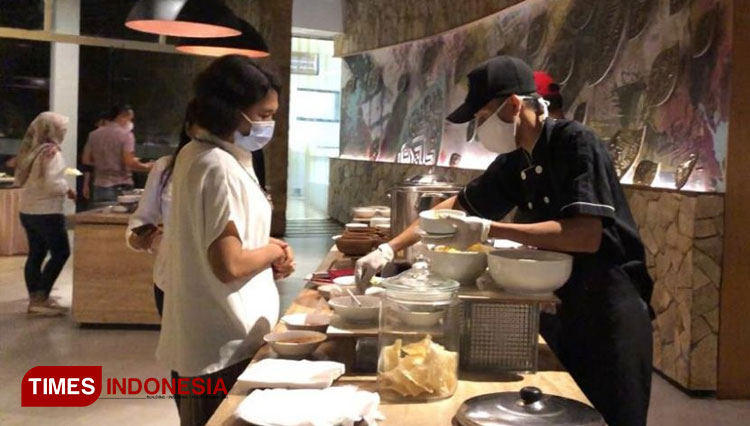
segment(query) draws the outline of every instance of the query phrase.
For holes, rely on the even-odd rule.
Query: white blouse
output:
[[[172,181],[172,205],[162,244],[166,253],[165,302],[157,358],[169,368],[184,376],[194,376],[212,373],[253,356],[262,343],[263,336],[277,323],[279,311],[279,296],[270,267],[252,278],[224,284],[214,275],[208,260],[208,248],[225,229],[229,221],[233,222],[242,241],[242,247],[249,250],[259,248],[269,243],[271,216],[271,207],[259,185],[253,171],[251,154],[229,143],[219,143],[220,147],[208,143],[192,141],[182,149],[175,166]]]
[[[26,214],[60,214],[64,213],[63,206],[69,187],[64,175],[65,163],[61,152],[56,152],[54,156],[50,158],[42,172],[41,168],[43,162],[41,158],[37,158],[32,165],[27,179],[23,186],[20,208],[20,212]]]
[[[156,161],[148,175],[147,180],[136,211],[129,218],[125,239],[128,247],[137,251],[142,251],[131,246],[129,241],[133,229],[146,224],[158,225],[163,223],[165,228],[171,203],[171,179],[163,185],[162,178],[164,172],[171,160],[172,156],[163,156]],[[162,282],[164,278],[165,256],[156,246],[156,254],[153,273],[153,279],[156,286],[163,289]]]

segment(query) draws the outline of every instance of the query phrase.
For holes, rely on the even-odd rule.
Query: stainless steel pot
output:
[[[441,202],[459,193],[463,187],[453,183],[443,176],[436,174],[433,167],[427,174],[414,176],[404,181],[392,188],[389,194],[392,206],[391,215],[391,230],[394,237],[399,234],[420,217],[418,213],[432,208]],[[413,248],[408,248],[398,257],[413,260],[414,254]]]

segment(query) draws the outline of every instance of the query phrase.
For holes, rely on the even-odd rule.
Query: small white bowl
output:
[[[445,235],[454,234],[455,230],[449,219],[454,218],[461,218],[466,217],[466,213],[458,210],[440,209],[442,210],[427,210],[420,213],[419,218],[419,226],[426,234]]]
[[[138,203],[141,197],[140,195],[119,195],[117,198],[117,202],[121,204],[129,204]]]
[[[397,311],[398,317],[406,324],[413,327],[424,328],[428,328],[437,324],[443,316],[443,312],[414,312],[401,309]]]
[[[369,219],[376,215],[378,211],[376,208],[370,207],[356,207],[352,208],[352,217],[354,218]]]
[[[292,331],[270,333],[265,335],[264,339],[279,356],[291,358],[301,358],[310,354],[327,338],[326,334],[314,331],[298,330]]]
[[[370,227],[375,227],[386,226],[386,225],[390,227],[390,218],[382,217],[373,217],[370,221],[369,223]]]
[[[368,219],[368,223],[349,223],[345,225],[345,229],[348,230],[358,230],[365,229],[369,227],[369,221]]]
[[[330,323],[330,316],[325,314],[305,313],[300,313],[294,314],[285,315],[281,318],[281,322],[286,326],[288,330],[302,330],[315,331],[324,333]]]
[[[349,295],[332,298],[328,303],[343,320],[353,322],[366,322],[377,321],[380,308],[381,298],[376,296],[358,296],[357,299],[363,304],[359,307]]]

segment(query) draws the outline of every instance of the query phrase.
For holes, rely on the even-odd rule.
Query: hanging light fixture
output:
[[[221,0],[139,0],[131,10],[126,19],[125,25],[129,28],[143,32],[169,36],[203,38],[227,37],[240,35],[239,20]]]
[[[239,26],[242,32],[239,36],[207,39],[205,38],[182,38],[178,41],[176,50],[183,52],[208,56],[221,56],[229,54],[238,54],[256,58],[266,57],[270,55],[268,47],[265,41],[258,31],[246,21],[239,19]]]

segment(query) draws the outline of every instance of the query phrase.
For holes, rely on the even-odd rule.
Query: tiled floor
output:
[[[171,400],[100,400],[87,408],[20,408],[20,381],[27,370],[36,365],[102,365],[105,377],[162,377],[166,371],[156,363],[153,356],[158,336],[158,330],[80,328],[68,317],[54,319],[28,318],[25,313],[26,293],[23,283],[23,257],[0,257],[0,384],[0,425],[60,425],[177,425],[179,420]],[[655,375],[649,421],[650,426],[737,426],[750,424],[750,401],[721,401],[689,398]],[[322,259],[330,245],[330,239],[324,235],[319,237],[297,238],[289,240],[297,254],[298,269],[294,276],[279,285],[284,310],[303,285],[303,276],[312,271]],[[53,293],[65,305],[70,305],[73,262],[69,261]]]

